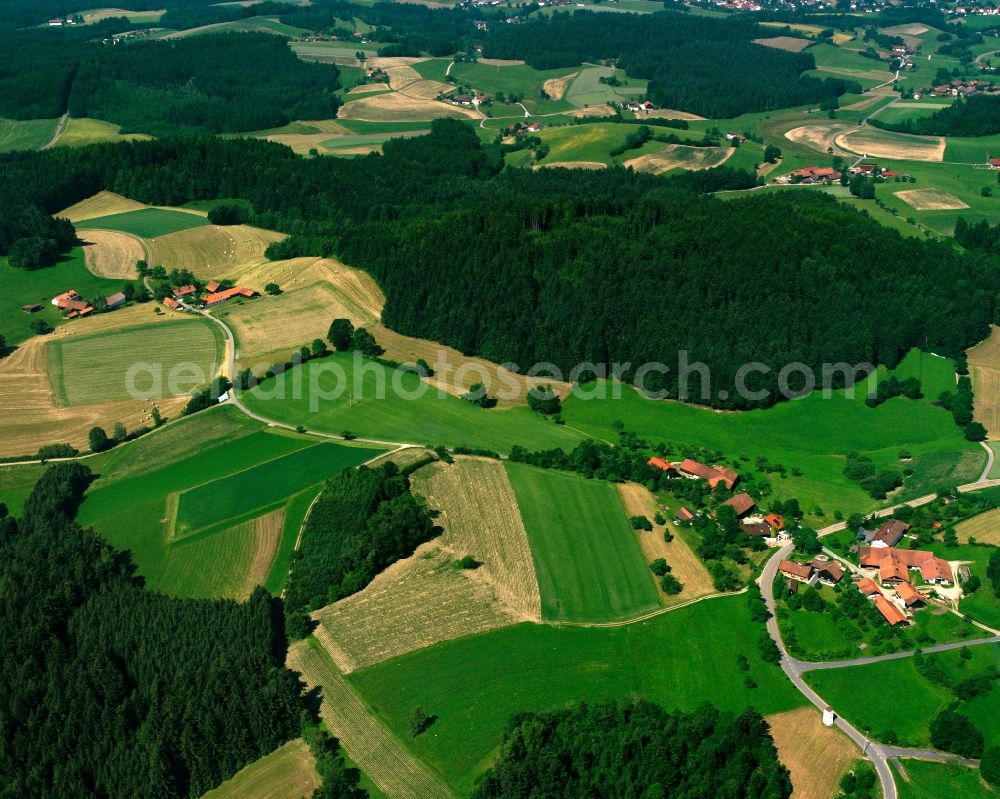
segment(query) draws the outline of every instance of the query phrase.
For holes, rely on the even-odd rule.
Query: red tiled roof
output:
[[[105,300],[107,306],[112,307],[119,304],[124,303],[126,300],[125,294],[122,292],[118,292],[114,294],[106,297]]]
[[[721,504],[733,507],[736,512],[737,516],[743,516],[755,507],[755,503],[752,497],[747,492],[741,492]]]
[[[825,561],[815,559],[811,562],[811,566],[818,572],[825,573],[836,582],[840,582],[843,578],[844,574],[844,570],[840,563],[834,560],[829,560]]]
[[[890,625],[894,625],[907,622],[907,617],[894,605],[881,595],[875,597],[875,606]]]
[[[785,522],[781,515],[772,513],[765,517],[765,521],[775,530],[780,530],[784,528]]]
[[[672,471],[674,468],[670,462],[662,458],[656,457],[652,457],[647,461],[647,465],[666,471]]]
[[[163,304],[172,309],[176,309],[179,307],[179,303],[171,297],[167,297],[163,299]]]
[[[860,552],[860,563],[862,567],[870,568],[875,567],[879,568],[881,580],[891,579],[908,580],[907,568],[919,568],[924,581],[935,579],[954,582],[953,574],[948,562],[936,557],[933,552],[922,550],[903,550],[891,548],[883,548],[861,547]]]
[[[882,593],[876,583],[872,580],[867,578],[863,578],[857,582],[858,590],[865,596],[869,596]]]
[[[895,546],[901,539],[906,532],[910,529],[910,525],[904,522],[896,520],[889,520],[880,526],[873,537],[871,541],[879,541],[884,543],[888,546]]]
[[[925,581],[938,580],[954,581],[953,574],[949,563],[942,559],[935,557],[926,561],[920,565],[921,576]]]
[[[246,288],[237,286],[220,292],[210,294],[205,297],[203,301],[204,305],[214,305],[225,301],[235,296],[253,297],[257,294],[253,290]]]
[[[787,575],[793,576],[807,581],[811,577],[812,571],[810,565],[796,563],[786,559],[780,562],[778,567],[779,571]]]
[[[711,467],[691,459],[686,458],[679,464],[678,469],[683,472],[705,479],[716,479],[720,476],[716,470]]]
[[[688,508],[681,506],[677,511],[674,517],[683,521],[689,521],[695,518],[695,516]]]
[[[896,588],[897,592],[904,603],[908,607],[918,602],[923,601],[923,598],[909,582],[901,582]]]
[[[908,572],[906,567],[896,559],[892,558],[885,558],[879,566],[879,578],[884,583],[891,580],[906,581],[908,578]]]
[[[216,281],[212,280],[213,281],[208,281],[205,285],[205,289],[210,292],[215,292],[220,288],[220,283]]]
[[[79,300],[79,296],[75,290],[70,290],[54,297],[51,303],[61,308],[71,307],[66,304],[73,301]]]
[[[175,288],[172,292],[175,297],[180,297],[188,295],[196,292],[197,290],[194,285],[187,285],[181,287]]]

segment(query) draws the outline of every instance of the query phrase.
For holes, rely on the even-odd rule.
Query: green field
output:
[[[316,439],[272,431],[240,414],[235,408],[221,406],[189,417],[128,445],[87,461],[101,477],[90,487],[79,514],[82,525],[91,526],[118,549],[129,549],[148,587],[181,596],[218,597],[238,583],[247,570],[245,559],[253,548],[246,523],[268,511],[285,507],[285,520],[278,549],[266,579],[267,588],[276,593],[283,588],[292,547],[305,511],[316,492],[288,493],[272,502],[275,492],[257,496],[262,487],[255,481],[259,464],[314,446]],[[245,505],[232,517],[177,542],[169,538],[169,496],[224,478],[243,482]],[[333,471],[368,460],[374,453],[373,449],[324,443],[338,453],[314,472],[312,482],[316,487]],[[227,482],[227,490],[238,486]]]
[[[430,387],[416,399],[407,399],[421,391],[419,378],[411,373],[398,374],[399,393],[393,389],[393,370],[375,362],[365,360],[362,374],[355,375],[353,354],[338,353],[324,359],[309,362],[273,379],[242,395],[245,405],[261,415],[294,425],[302,424],[311,429],[338,434],[346,430],[364,438],[433,445],[484,447],[506,452],[515,444],[544,448],[563,446],[571,449],[584,435],[556,425],[525,408],[484,410],[454,396],[442,395]],[[384,398],[379,399],[379,383],[385,387]]]
[[[16,516],[20,515],[24,501],[45,469],[45,465],[10,465],[0,467],[0,502],[6,505],[11,515]]]
[[[611,484],[520,464],[508,463],[506,467],[529,538],[541,595],[543,619],[563,621],[605,621],[636,616],[660,607],[656,590],[616,489]]]
[[[244,515],[248,510],[268,507],[332,476],[347,466],[357,465],[359,456],[365,460],[378,454],[378,450],[355,447],[349,448],[329,442],[312,445],[259,464],[249,469],[201,484],[182,493],[179,498],[174,539],[180,539],[194,532],[229,519]]]
[[[641,147],[616,156],[610,156],[611,150],[624,144],[627,136],[639,129],[641,123],[623,123],[600,122],[596,123],[574,124],[544,128],[537,134],[551,149],[541,164],[587,161],[609,164],[620,164],[639,156],[662,151],[667,145],[661,142],[650,141]],[[683,141],[697,142],[702,135],[680,130],[653,128],[654,134],[673,134]],[[522,151],[507,156],[507,163],[520,166],[519,160],[526,161],[527,151]],[[752,146],[747,149],[748,154],[759,150]]]
[[[189,321],[148,324],[79,337],[55,340],[48,344],[48,373],[57,402],[64,405],[80,405],[133,398],[159,398],[186,394],[207,383],[215,376],[222,359],[222,341],[216,325],[200,318]]]
[[[898,452],[905,447],[914,457],[913,467],[918,470],[904,486],[904,496],[918,496],[909,486],[923,485],[925,465],[940,472],[942,459],[949,459],[954,466],[948,482],[958,484],[975,480],[986,458],[980,447],[966,441],[949,413],[925,400],[892,399],[873,410],[865,405],[860,387],[854,400],[837,391],[827,399],[817,392],[797,401],[783,402],[770,409],[724,414],[676,402],[646,400],[630,387],[622,387],[620,400],[572,397],[564,403],[563,415],[568,425],[607,441],[617,440],[616,422],[623,421],[626,429],[651,442],[668,442],[671,456],[681,457],[687,447],[698,446],[721,450],[731,457],[746,455],[752,460],[759,456],[801,470],[802,475],[770,479],[775,496],[782,498],[797,497],[807,514],[817,505],[824,510],[828,519],[836,509],[845,513],[873,508],[877,503],[843,475],[843,456],[851,450],[868,453],[879,466],[898,465]],[[929,389],[943,385],[952,371],[947,360],[915,351],[909,354],[894,372],[898,377],[921,376],[927,398],[935,397]],[[593,390],[610,396],[616,387],[597,383]]]
[[[628,85],[616,87],[601,83],[598,78],[611,76],[611,69],[604,67],[582,67],[578,75],[569,86],[564,97],[570,104],[580,107],[590,105],[604,105],[609,102],[620,102],[643,97],[646,91],[647,81],[626,76],[622,71],[615,71],[619,79]]]
[[[18,120],[0,119],[0,153],[5,152],[24,150],[38,150],[49,141],[56,129],[57,120],[52,119],[30,120]]]
[[[514,712],[556,710],[574,702],[645,697],[668,708],[692,710],[705,700],[736,713],[751,704],[765,714],[792,709],[805,702],[777,667],[765,664],[759,659],[756,636],[764,630],[750,621],[746,597],[741,596],[711,600],[664,614],[646,622],[611,628],[559,627],[525,624],[434,646],[348,675],[348,679],[372,708],[415,753],[452,785],[460,796],[467,795],[477,774],[491,763],[508,719]],[[416,706],[437,717],[430,730],[415,740],[407,729]],[[757,688],[748,688],[736,658],[744,654]]]
[[[69,118],[66,126],[54,146],[59,147],[82,146],[98,143],[145,140],[150,140],[150,136],[141,133],[121,134],[119,125],[101,120],[85,118]]]
[[[888,71],[888,62],[867,58],[852,50],[826,43],[819,43],[809,48],[808,52],[814,56],[817,67],[816,71],[804,74],[815,74],[820,78],[834,76],[857,81],[866,89],[884,83],[893,77],[893,73]],[[883,76],[875,76],[876,72],[882,73]]]
[[[841,715],[860,729],[880,740],[885,740],[888,730],[895,733],[902,746],[926,746],[930,745],[929,724],[935,715],[956,700],[951,691],[921,676],[912,658],[862,666],[806,672],[806,681]],[[926,656],[934,659],[951,678],[957,680],[983,673],[990,667],[1000,665],[1000,644],[971,646],[972,659],[967,663],[963,662],[957,650]],[[988,745],[1000,743],[1000,687],[995,687],[988,693],[960,705],[959,712],[968,717],[983,734]],[[887,712],[885,701],[886,686],[895,686],[905,692],[906,701],[893,702],[891,712]]]
[[[78,229],[109,229],[131,234],[141,238],[152,238],[208,224],[207,218],[201,215],[168,209],[148,208],[86,220],[75,224]]]
[[[983,799],[998,795],[997,791],[981,780],[978,769],[952,763],[938,763],[913,759],[905,759],[900,762],[910,781],[896,778],[899,799],[941,799],[945,797],[952,799]]]
[[[107,296],[122,289],[122,281],[110,280],[93,275],[86,267],[82,249],[77,246],[52,266],[36,270],[17,269],[11,266],[6,258],[0,258],[0,283],[3,287],[0,297],[0,332],[9,347],[34,336],[29,326],[33,320],[41,318],[53,326],[63,323],[62,315],[51,303],[52,297],[73,288],[83,297]],[[36,313],[28,314],[21,311],[20,306],[35,303],[42,305],[42,309]]]
[[[945,156],[946,161],[966,163],[985,163],[991,158],[1000,157],[1000,134],[990,136],[974,137],[947,137]]]
[[[580,68],[565,68],[546,70],[537,70],[525,64],[504,66],[462,62],[454,64],[450,73],[460,84],[469,85],[487,94],[517,95],[532,114],[545,114],[570,109],[574,106],[565,97],[560,100],[545,99],[540,96],[545,81],[578,72]],[[437,70],[429,71],[426,66],[438,64],[433,61],[413,67],[423,75],[440,81],[445,81],[442,68],[438,77],[433,77]],[[489,111],[496,116],[507,116],[501,113],[502,106],[494,105]]]

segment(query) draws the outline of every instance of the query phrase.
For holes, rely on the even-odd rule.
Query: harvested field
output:
[[[987,339],[969,350],[967,355],[976,398],[975,405],[975,419],[986,427],[991,439],[1000,438],[1000,327],[993,326],[991,334]]]
[[[187,268],[198,277],[218,279],[229,276],[242,264],[263,259],[267,246],[285,238],[284,234],[244,225],[224,226],[206,225],[159,236],[149,242],[149,259],[151,264],[163,265],[167,268]]]
[[[594,161],[551,161],[535,165],[535,169],[549,168],[586,169],[590,170],[605,169],[608,165],[602,162]]]
[[[339,111],[339,118],[372,121],[418,121],[431,120],[441,117],[447,117],[465,119],[479,119],[480,115],[471,109],[432,100],[407,96],[394,92],[366,97],[348,102]]]
[[[995,509],[980,514],[956,525],[956,530],[960,543],[967,544],[970,538],[974,538],[976,542],[1000,546],[1000,509]]]
[[[98,425],[110,431],[116,422],[122,422],[129,429],[150,424],[151,402],[129,400],[101,403],[77,407],[58,407],[54,402],[47,369],[48,360],[45,345],[50,341],[66,337],[62,332],[68,328],[61,328],[48,338],[34,338],[19,346],[14,353],[0,361],[0,456],[14,456],[34,453],[42,443],[67,442],[82,450],[88,449],[88,434],[91,427]],[[164,417],[175,417],[189,399],[184,396],[155,402]]]
[[[48,370],[54,397],[60,405],[83,405],[129,399],[133,388],[156,399],[187,394],[214,377],[221,361],[222,347],[214,326],[203,319],[187,319],[175,315],[171,324],[151,324],[103,332],[99,335],[61,337],[48,343]],[[163,373],[158,383],[150,370],[144,370],[138,377],[130,378],[130,369],[137,363],[147,364]],[[180,382],[169,379],[172,370],[183,365],[192,367]]]
[[[510,625],[522,621],[499,602],[490,582],[480,570],[455,569],[455,554],[434,541],[422,546],[409,558],[397,562],[381,573],[363,590],[314,613],[313,618],[320,623],[314,634],[342,672],[346,673],[442,642]]]
[[[553,78],[545,80],[542,87],[552,100],[558,100],[562,99],[568,86],[579,73],[575,72],[558,78]]]
[[[562,115],[576,118],[597,117],[607,117],[614,116],[615,112],[610,107],[606,105],[588,105],[561,112]]]
[[[376,320],[330,283],[317,282],[310,285],[272,297],[267,296],[251,302],[237,303],[231,302],[217,311],[216,315],[225,320],[233,329],[238,341],[238,352],[240,359],[252,359],[260,355],[310,344],[315,338],[325,338],[332,318],[349,318],[357,326],[369,326]]]
[[[90,219],[119,214],[142,209],[149,207],[143,204],[107,191],[102,191],[93,196],[71,206],[53,215],[55,216],[68,219],[74,223]]]
[[[782,763],[789,769],[793,786],[792,799],[829,799],[837,794],[837,789],[840,778],[860,755],[857,749],[847,737],[837,729],[824,726],[819,712],[810,706],[766,717]]]
[[[642,117],[670,119],[679,119],[691,121],[701,121],[706,118],[692,113],[674,109],[656,109],[645,113]]]
[[[956,210],[969,208],[968,204],[948,193],[937,189],[915,189],[894,192],[893,194],[914,208],[919,211],[950,210]]]
[[[818,123],[799,127],[788,131],[783,135],[791,141],[810,147],[820,153],[826,153],[831,146],[837,153],[836,137],[849,129],[840,123]]]
[[[322,691],[321,717],[355,762],[390,799],[452,799],[449,790],[419,762],[372,713],[353,690],[315,639],[307,639],[296,643],[288,649],[287,667],[300,673],[310,690],[320,687]]]
[[[416,492],[427,499],[429,506],[441,512],[439,520],[445,531],[441,540],[458,557],[470,554],[483,564],[478,570],[493,584],[500,599],[524,619],[538,621],[541,614],[541,599],[529,541],[511,484],[502,463],[496,460],[456,456],[454,464],[436,462],[419,469],[411,478]]]
[[[710,576],[702,561],[676,532],[672,541],[668,543],[664,539],[665,526],[654,523],[652,532],[634,531],[647,563],[659,558],[665,558],[673,574],[683,584],[683,590],[677,595],[669,596],[659,588],[659,580],[650,571],[650,576],[656,585],[663,604],[667,606],[716,593]],[[652,523],[656,510],[655,498],[645,487],[635,483],[616,484],[628,516],[645,515]]]
[[[496,66],[500,67],[524,65],[526,63],[524,60],[516,59],[505,59],[483,58],[478,58],[477,63],[489,66]]]
[[[369,94],[375,92],[385,92],[391,90],[389,85],[383,82],[377,83],[361,84],[350,89],[347,93],[349,95],[358,95]]]
[[[103,8],[81,12],[84,20],[84,24],[94,24],[110,18],[124,17],[135,24],[154,23],[165,13],[165,9],[144,11],[134,11],[118,8]]]
[[[315,767],[315,761],[305,741],[299,738],[286,743],[270,754],[247,766],[217,788],[203,795],[200,799],[300,799],[305,796],[309,796],[323,783]]]
[[[939,162],[943,160],[946,142],[945,137],[920,136],[896,133],[867,127],[836,136],[836,143],[841,147],[867,157],[919,161]]]
[[[863,99],[851,104],[842,107],[842,110],[851,111],[865,110],[885,99],[889,95],[873,92]],[[895,106],[903,105],[896,102]]]
[[[372,331],[379,344],[385,349],[387,358],[403,363],[414,363],[422,357],[436,373],[426,381],[431,385],[455,396],[465,393],[474,383],[481,382],[498,390],[489,392],[498,398],[498,407],[508,407],[527,404],[526,394],[532,387],[551,385],[553,390],[564,398],[569,394],[570,384],[541,377],[529,377],[515,373],[484,359],[464,355],[457,350],[426,339],[418,339],[400,334],[379,324],[373,327]]]
[[[724,163],[735,151],[731,148],[709,147],[691,147],[683,145],[668,145],[664,150],[628,160],[624,165],[640,172],[659,174],[678,168],[694,171],[717,167]]]
[[[84,244],[84,254],[86,266],[94,274],[101,277],[131,280],[137,278],[136,261],[146,258],[146,250],[140,240],[128,234],[112,231],[94,230],[80,233]]]
[[[929,28],[923,24],[917,23],[909,23],[881,29],[882,33],[892,36],[919,36],[928,32]]]
[[[248,598],[256,586],[264,585],[278,549],[281,539],[286,509],[280,508],[253,520],[253,553],[250,559],[242,589],[236,598],[240,600]]]
[[[422,81],[423,77],[411,65],[401,65],[397,66],[388,67],[384,70],[389,77],[389,85],[391,89],[398,91],[408,85]]]
[[[812,44],[810,40],[786,36],[778,36],[774,37],[753,39],[754,43],[767,47],[773,48],[795,53],[800,52]]]

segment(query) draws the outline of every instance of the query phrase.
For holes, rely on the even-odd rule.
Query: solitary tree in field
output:
[[[112,444],[104,429],[98,426],[94,426],[89,432],[89,442],[91,450],[96,453],[102,452],[108,449]]]
[[[282,293],[282,290],[278,284],[273,282],[269,282],[271,283],[266,284],[264,288],[265,292],[272,296],[276,296]]]
[[[53,330],[52,326],[45,320],[40,318],[32,320],[29,326],[32,331],[33,332],[40,335],[51,333]]]
[[[326,343],[321,339],[318,338],[313,340],[311,347],[311,354],[313,358],[321,357],[327,353],[328,349]]]
[[[354,327],[350,320],[345,318],[337,318],[332,322],[327,335],[327,339],[334,348],[338,351],[349,351],[352,347],[354,332]]]
[[[120,443],[126,440],[127,436],[127,431],[125,426],[122,422],[117,422],[114,427],[114,431],[112,437],[115,443]]]

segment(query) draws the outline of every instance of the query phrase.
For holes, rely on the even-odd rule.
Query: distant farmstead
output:
[[[206,295],[202,300],[203,307],[211,307],[225,302],[234,297],[240,296],[247,298],[254,298],[259,296],[257,292],[248,288],[237,286],[226,290]]]

